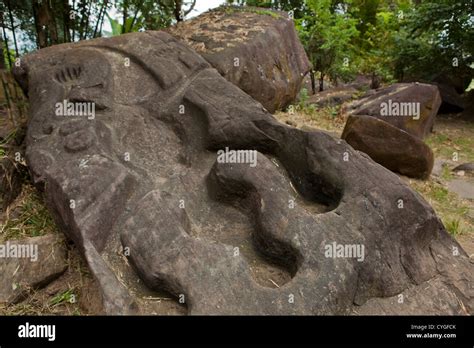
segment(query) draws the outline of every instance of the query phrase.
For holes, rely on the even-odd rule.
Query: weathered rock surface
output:
[[[334,106],[339,105],[345,102],[350,100],[358,93],[357,89],[351,86],[347,86],[343,87],[338,87],[317,93],[313,95],[307,100],[307,104],[315,104],[322,107],[329,106]]]
[[[465,179],[455,179],[451,180],[447,183],[449,189],[459,195],[461,198],[474,201],[474,180],[470,179],[471,178],[467,178]]]
[[[367,154],[376,162],[391,170],[410,177],[425,179],[429,177],[434,164],[434,156],[432,150],[423,141],[412,135],[382,120],[369,116],[360,116],[349,116],[347,121],[341,138],[343,139],[355,149],[363,152]]]
[[[283,12],[257,8],[222,7],[203,14],[169,29],[169,33],[191,46],[228,80],[236,85],[260,103],[270,112],[283,109],[295,100],[302,84],[303,78],[310,69],[310,64],[303,47],[300,42],[292,20]]]
[[[397,83],[388,87],[380,89],[374,94],[368,97],[354,101],[346,110],[353,115],[366,115],[379,118],[417,137],[422,139],[431,132],[438,110],[441,104],[441,98],[437,86],[427,84],[415,83]]]
[[[420,290],[416,302],[421,313],[462,313],[474,311],[473,268],[466,254],[454,239],[450,237],[430,206],[395,175],[342,141],[320,132],[307,132],[278,123],[261,105],[228,81],[192,50],[163,32],[146,32],[46,48],[25,57],[15,75],[29,93],[32,113],[27,138],[27,159],[35,181],[44,187],[48,205],[62,228],[81,248],[101,288],[105,312],[118,314],[154,312],[153,304],[142,294],[164,290],[185,301],[189,314],[348,314],[363,305],[380,314],[392,311],[371,304],[370,300],[394,296],[418,285]],[[55,105],[65,100],[97,103],[95,118],[55,116]],[[217,151],[230,150],[256,150],[258,154],[246,151],[248,163],[231,163],[217,160]],[[424,291],[424,284],[436,276],[445,286]],[[441,302],[429,302],[437,295]],[[125,58],[130,58],[130,66],[124,65]]]
[[[46,285],[61,275],[67,269],[65,244],[63,239],[53,235],[47,235],[45,236],[35,237],[18,240],[3,241],[0,245],[0,302],[12,303],[21,299],[29,290],[38,288]]]

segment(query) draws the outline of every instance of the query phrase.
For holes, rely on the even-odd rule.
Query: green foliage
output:
[[[125,23],[125,27],[117,20],[110,17],[108,13],[106,15],[108,19],[112,30],[111,32],[105,31],[104,32],[105,36],[115,36],[120,35],[124,33],[136,32],[140,30],[140,24],[134,21],[135,20],[131,17],[127,18]]]
[[[259,7],[264,9],[252,8],[247,10],[277,18],[279,14],[265,9],[281,10],[290,12],[304,46],[322,87],[324,79],[330,79],[334,82],[351,80],[356,74],[370,75],[375,82],[390,82],[409,79],[431,81],[442,73],[468,86],[472,79],[474,63],[474,1],[468,0],[226,0],[228,4]],[[8,37],[4,44],[8,44],[8,49],[4,49],[4,59],[8,66],[8,57],[19,45],[19,54],[32,50],[41,45],[37,25],[39,10],[33,11],[34,4],[47,4],[47,33],[42,47],[53,44],[82,40],[104,35],[111,36],[143,30],[157,30],[167,27],[181,19],[180,12],[189,13],[194,8],[195,0],[176,1],[172,0],[146,1],[138,0],[77,0],[73,1],[51,0],[47,2],[35,0],[17,0],[0,3],[0,12],[4,13],[2,25]],[[111,28],[110,33],[103,30],[104,20]],[[50,27],[54,27],[56,37],[53,41]]]
[[[351,61],[355,52],[352,42],[357,37],[359,33],[356,27],[356,20],[350,16],[344,4],[340,3],[335,6],[333,1],[329,0],[307,0],[308,11],[301,19],[297,20],[297,28],[306,50],[315,70],[320,73],[320,81],[327,75],[333,80],[341,79],[346,80],[351,77],[353,73]],[[346,4],[351,3],[348,0]]]
[[[6,49],[6,47],[3,47],[3,57],[5,65],[5,67],[7,70],[11,70],[10,61],[14,64],[16,58],[15,57],[15,51],[11,49],[9,50]]]
[[[55,306],[66,303],[66,302],[70,303],[74,303],[75,301],[75,297],[74,290],[76,289],[69,289],[67,290],[54,296],[50,301],[50,305]]]
[[[119,21],[110,17],[108,13],[106,15],[109,21],[111,28],[112,31],[110,32],[104,30],[105,37],[106,36],[116,36],[121,34],[122,32],[122,26],[119,22]]]
[[[420,5],[413,8],[407,15],[404,31],[396,39],[396,53],[394,57],[396,64],[396,72],[398,79],[406,76],[430,80],[441,73],[446,73],[452,76],[459,76],[470,81],[474,71],[470,66],[474,61],[474,2],[467,0],[456,1],[448,0],[425,0]]]

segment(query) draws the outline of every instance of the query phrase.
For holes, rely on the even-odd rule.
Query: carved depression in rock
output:
[[[105,314],[150,313],[230,314],[465,313],[473,309],[472,265],[464,251],[447,233],[431,207],[395,175],[343,142],[321,132],[305,132],[279,123],[257,102],[225,79],[194,51],[162,32],[145,32],[46,48],[25,57],[14,73],[29,97],[31,109],[27,138],[27,161],[36,184],[44,191],[48,205],[61,228],[81,249],[101,288]],[[65,101],[74,104],[74,110],[94,110],[94,118],[86,112],[61,115],[56,108]],[[218,151],[256,151],[241,154],[240,160],[218,159]],[[177,301],[158,301],[164,294],[171,294]],[[405,295],[405,301],[397,301],[399,293]],[[85,108],[92,102],[94,109]]]

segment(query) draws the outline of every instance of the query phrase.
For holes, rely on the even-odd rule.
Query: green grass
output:
[[[0,240],[22,239],[28,237],[34,237],[44,235],[50,233],[57,233],[57,228],[50,213],[44,205],[43,200],[31,184],[27,184],[23,186],[23,191],[16,201],[17,205],[13,208],[5,218],[0,228]]]
[[[445,204],[449,203],[448,197],[449,195],[449,193],[447,189],[443,187],[434,187],[431,193],[430,194],[433,198],[441,204]]]
[[[454,160],[454,154],[456,153],[458,157],[458,162],[462,163],[465,162],[470,162],[474,161],[474,138],[472,134],[474,131],[470,133],[460,132],[457,134],[453,133],[448,135],[439,133],[433,134],[427,137],[426,142],[432,149],[436,156],[452,160]]]
[[[250,11],[260,15],[268,15],[272,17],[278,19],[283,17],[277,13],[274,12],[269,10],[256,10],[254,11]]]
[[[442,221],[446,228],[453,236],[458,235],[470,230],[474,227],[474,221],[468,217],[468,212],[470,208],[467,202],[461,199],[454,193],[447,190],[444,184],[436,182],[431,180],[425,181],[410,179],[410,186],[422,195],[432,206]]]
[[[444,180],[448,181],[453,179],[454,177],[452,173],[452,171],[448,166],[444,165],[443,165],[441,174],[441,178]]]
[[[281,15],[271,10],[267,10],[253,7],[249,6],[250,7],[244,6],[242,7],[232,6],[223,5],[215,9],[218,10],[222,10],[222,8],[227,15],[228,15],[232,14],[236,12],[245,12],[254,13],[260,15],[268,15],[276,19],[285,18]]]
[[[462,234],[461,224],[459,219],[455,219],[457,220],[450,220],[446,221],[445,226],[449,233],[453,235],[454,236],[461,234]]]
[[[72,288],[60,293],[53,297],[50,301],[50,305],[54,307],[55,306],[67,303],[75,303],[77,299],[76,300],[75,292],[74,294],[75,289]]]

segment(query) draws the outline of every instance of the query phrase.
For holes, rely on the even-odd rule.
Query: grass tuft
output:
[[[3,217],[0,227],[0,240],[22,239],[29,237],[35,237],[52,233],[58,233],[57,228],[51,215],[45,206],[42,198],[32,185],[28,183],[23,185],[22,193],[8,209]]]

